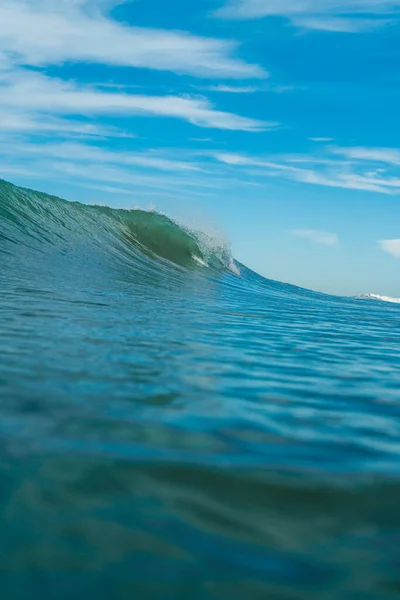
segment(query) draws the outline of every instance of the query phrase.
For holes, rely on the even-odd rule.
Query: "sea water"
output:
[[[233,260],[226,243],[191,230],[158,213],[81,205],[0,182],[0,600],[138,599],[143,600],[213,600],[388,599],[400,597],[400,306],[375,300],[332,297],[265,279]]]

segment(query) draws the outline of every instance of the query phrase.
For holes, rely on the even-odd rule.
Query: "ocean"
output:
[[[361,299],[330,296],[263,278],[233,259],[226,241],[188,228],[159,213],[76,204],[0,181],[0,582],[1,600],[82,600],[92,599],[187,600],[387,600],[400,597],[400,306],[371,297]]]

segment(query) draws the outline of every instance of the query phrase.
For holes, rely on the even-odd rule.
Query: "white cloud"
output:
[[[82,188],[103,192],[107,194],[126,196],[128,196],[130,200],[128,204],[128,208],[143,207],[145,203],[151,201],[150,208],[155,209],[154,202],[157,198],[165,199],[166,198],[174,200],[176,199],[176,189],[168,192],[164,189],[147,189],[134,190],[129,184],[126,188],[113,185],[91,183],[82,180],[79,184]],[[187,195],[179,194],[180,201],[189,201],[198,196],[207,197],[215,196],[213,193],[201,192],[190,190]],[[132,200],[136,204],[132,207]]]
[[[357,159],[375,162],[387,163],[388,164],[400,166],[400,150],[395,148],[353,147],[341,147],[333,149],[336,153],[352,159]]]
[[[171,149],[167,150],[128,151],[114,150],[92,143],[63,142],[30,142],[21,137],[16,140],[0,139],[0,176],[17,176],[22,178],[64,182],[70,185],[96,189],[111,193],[129,194],[134,198],[157,192],[163,197],[186,198],[190,196],[215,196],[222,190],[232,190],[246,183],[215,167],[208,161],[201,162],[201,157],[196,153],[191,154],[184,150]]]
[[[67,161],[46,160],[42,164],[55,174],[61,173],[69,177],[72,176],[84,180],[91,180],[97,182],[101,181],[119,184],[128,184],[137,188],[141,187],[157,189],[166,189],[173,190],[190,187],[197,188],[209,188],[211,184],[206,180],[187,178],[178,178],[166,176],[156,177],[152,175],[132,172],[129,168],[104,163],[100,169],[97,163],[86,163]]]
[[[220,93],[246,94],[260,92],[266,92],[275,93],[279,94],[300,89],[304,89],[299,87],[288,85],[283,85],[264,83],[266,84],[255,86],[236,86],[223,84],[204,86],[201,89],[208,91]]]
[[[206,88],[208,91],[225,93],[253,93],[259,91],[259,88],[252,86],[231,86],[220,84],[221,85],[209,86]]]
[[[400,177],[389,176],[384,172],[378,171],[365,173],[362,169],[363,165],[340,161],[336,161],[329,157],[307,155],[294,157],[290,156],[273,157],[273,160],[262,157],[248,156],[234,153],[214,152],[213,156],[216,160],[232,167],[244,168],[249,167],[257,167],[259,175],[282,177],[294,181],[321,186],[381,193],[386,194],[400,194]],[[307,168],[293,165],[303,163],[308,164],[314,168]]]
[[[323,173],[312,170],[300,169],[292,178],[300,182],[330,187],[335,187],[345,189],[374,192],[386,194],[394,193],[391,188],[399,188],[400,194],[400,180],[394,181],[380,179],[378,180],[373,177],[367,177],[358,175],[353,173],[341,172],[340,169],[328,171],[327,173]]]
[[[339,244],[339,238],[337,234],[325,231],[309,229],[300,229],[298,230],[294,230],[290,232],[292,235],[306,239],[311,241],[320,245],[333,246]]]
[[[268,75],[261,67],[247,63],[236,56],[238,44],[228,41],[197,36],[186,32],[129,26],[115,19],[111,10],[119,0],[0,0],[0,117],[1,169],[9,173],[46,173],[50,177],[68,177],[72,174],[81,179],[97,179],[112,183],[122,181],[128,185],[154,188],[162,185],[179,188],[183,185],[196,186],[195,179],[189,177],[191,173],[202,174],[197,186],[212,186],[206,181],[205,169],[184,156],[179,158],[163,153],[112,151],[93,145],[95,140],[111,136],[125,138],[136,137],[128,130],[132,126],[127,116],[154,117],[183,120],[197,127],[223,130],[260,131],[272,125],[267,123],[219,110],[203,96],[171,94],[159,95],[146,91],[139,93],[134,80],[129,86],[105,80],[96,85],[65,79],[65,71],[57,69],[58,77],[49,77],[47,67],[83,63],[165,70],[199,77],[233,79],[262,78]],[[177,172],[182,180],[147,176],[139,180],[139,170]],[[72,139],[91,140],[92,145],[72,143]],[[54,140],[51,144],[42,143],[49,137]],[[74,77],[79,77],[79,71],[73,69]],[[30,145],[26,139],[36,140]]]
[[[224,179],[222,169],[200,159],[179,151],[130,151],[101,147],[102,138],[112,136],[124,138],[124,147],[133,147],[128,139],[136,136],[129,132],[132,116],[172,119],[179,119],[200,128],[257,132],[277,125],[219,110],[204,96],[172,93],[165,95],[138,89],[134,78],[129,85],[120,85],[117,71],[111,71],[117,82],[101,81],[97,84],[79,81],[80,73],[87,73],[87,69],[60,69],[65,65],[76,67],[78,63],[172,71],[176,73],[224,81],[266,77],[267,73],[257,65],[249,64],[237,57],[238,44],[228,41],[197,36],[186,32],[129,26],[115,19],[110,9],[119,2],[111,0],[0,0],[0,168],[2,173],[29,178],[47,178],[85,186],[120,189],[122,194],[129,193],[129,188],[144,194],[159,190],[160,194],[177,193],[183,198],[186,190],[195,195],[215,194],[217,189],[232,188],[243,183],[231,177]],[[51,66],[57,66],[57,76],[49,76]],[[66,79],[65,73],[72,74],[75,79]],[[147,144],[142,137],[141,146]]]
[[[77,120],[55,117],[48,115],[28,114],[23,111],[17,112],[12,108],[1,107],[1,97],[0,100],[0,130],[3,136],[11,133],[18,134],[34,134],[38,136],[47,136],[50,132],[61,134],[67,138],[78,137],[126,137],[132,138],[137,137],[132,133],[128,133],[114,127],[96,124],[85,120]]]
[[[73,185],[86,186],[90,184],[98,185],[102,182],[120,187],[129,186],[133,195],[139,192],[154,190],[165,192],[185,193],[189,190],[192,195],[204,195],[205,191],[214,192],[218,186],[206,178],[189,173],[176,175],[136,172],[130,167],[103,163],[100,167],[99,163],[45,158],[32,156],[31,160],[23,159],[23,164],[19,166],[18,161],[21,157],[11,157],[7,161],[3,155],[0,164],[0,179],[2,174],[13,175],[27,175],[31,178],[51,180],[63,181]]]
[[[299,170],[298,168],[287,165],[280,163],[274,162],[260,158],[247,156],[239,154],[231,153],[215,153],[214,158],[223,163],[234,166],[247,166],[262,167],[267,169],[289,171],[294,172]]]
[[[217,12],[221,17],[236,19],[254,19],[266,17],[277,16],[289,19],[294,25],[310,29],[319,29],[323,30],[355,32],[369,30],[388,23],[388,19],[374,18],[395,14],[400,7],[400,0],[230,0]]]
[[[269,125],[252,119],[216,110],[205,98],[170,96],[152,96],[104,91],[95,87],[83,86],[70,81],[64,81],[48,77],[39,73],[23,69],[16,71],[4,73],[0,80],[0,110],[26,116],[39,115],[66,115],[70,116],[117,115],[121,116],[132,115],[167,117],[182,119],[200,127],[223,129],[229,130],[260,131]]]
[[[61,64],[69,62],[91,62],[111,65],[137,67],[171,71],[199,76],[239,79],[249,77],[264,77],[265,73],[261,67],[249,64],[234,56],[237,45],[229,41],[200,37],[185,32],[135,27],[115,21],[106,10],[113,3],[94,0],[56,0],[2,0],[0,7],[0,44],[1,50],[0,63],[10,57],[14,63],[22,65],[41,66]]]
[[[333,141],[333,138],[325,137],[316,137],[314,138],[310,137],[309,140],[317,143],[322,142],[328,142]]]
[[[11,146],[11,150],[14,155],[20,157],[24,155],[28,157],[50,157],[57,159],[82,163],[98,164],[100,169],[102,164],[117,165],[122,165],[162,171],[171,171],[182,172],[195,171],[199,172],[204,171],[200,166],[186,160],[178,160],[154,153],[150,152],[144,152],[112,151],[93,145],[71,142],[65,142],[63,143],[17,143]],[[8,142],[6,142],[7,149],[0,144],[0,152],[10,150]]]
[[[391,239],[389,240],[381,240],[379,243],[383,251],[384,251],[392,256],[397,259],[400,259],[400,239]]]
[[[2,162],[0,166],[0,180],[4,176],[14,176],[16,175],[24,177],[32,177],[34,178],[38,176],[37,172],[34,168],[30,169],[29,168],[6,164],[6,163]]]
[[[292,24],[305,29],[335,32],[359,33],[373,30],[393,22],[392,20],[386,19],[374,19],[341,17],[310,16],[312,17],[292,17]]]

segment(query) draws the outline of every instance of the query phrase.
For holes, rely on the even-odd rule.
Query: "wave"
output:
[[[84,289],[90,271],[90,279],[94,280],[96,273],[103,288],[107,286],[104,270],[111,260],[113,268],[119,263],[129,267],[128,271],[175,276],[177,268],[210,275],[228,273],[241,277],[230,280],[230,288],[235,287],[235,293],[251,293],[292,302],[307,301],[346,303],[350,298],[331,296],[262,277],[233,258],[228,241],[221,235],[211,235],[183,224],[164,214],[153,210],[112,208],[108,206],[92,205],[68,201],[55,196],[21,187],[0,179],[0,254],[14,255],[17,249],[19,257],[17,271],[39,270],[39,279],[49,281],[52,287],[55,277],[66,268],[69,259],[74,261],[69,273],[71,286],[75,284],[76,279],[79,275]],[[400,303],[400,299],[372,294],[367,294],[356,298]],[[43,262],[45,256],[50,260]]]
[[[73,251],[73,245],[77,246],[82,243],[113,251],[136,260],[141,259],[162,261],[186,268],[197,269],[201,268],[226,269],[238,273],[238,269],[232,257],[228,242],[222,237],[213,236],[190,228],[159,212],[139,209],[117,209],[105,206],[87,205],[76,202],[70,202],[47,194],[16,186],[0,179],[0,218],[2,225],[0,237],[12,243],[24,243],[25,246],[34,244],[37,249],[46,245],[57,246],[64,252]]]
[[[360,299],[371,300],[375,300],[385,302],[400,304],[400,298],[396,298],[377,294],[369,293],[368,294],[364,294],[357,297]]]

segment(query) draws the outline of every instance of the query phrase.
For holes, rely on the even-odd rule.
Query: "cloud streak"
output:
[[[89,140],[64,142],[28,141],[22,137],[13,141],[8,138],[0,139],[0,177],[7,176],[26,179],[30,182],[34,179],[60,182],[80,188],[97,189],[105,193],[128,195],[133,199],[156,192],[162,197],[183,198],[210,196],[233,190],[246,185],[246,181],[242,181],[205,160],[195,152],[191,153],[185,149],[132,151],[110,149],[102,145],[103,140]]]
[[[254,93],[260,91],[260,88],[253,86],[232,86],[221,84],[217,85],[213,85],[206,88],[204,88],[208,91],[223,93],[245,94],[250,93]]]
[[[298,237],[303,238],[317,244],[327,246],[334,246],[339,244],[339,238],[337,234],[321,230],[307,229],[300,229],[296,230],[292,230],[290,233],[294,236]]]
[[[328,17],[317,15],[316,16],[304,17],[293,17],[291,20],[293,25],[304,29],[325,31],[332,32],[337,32],[358,33],[372,31],[380,27],[391,24],[394,21],[387,19],[381,19],[340,17]]]
[[[83,86],[74,82],[51,78],[39,73],[20,69],[20,70],[4,73],[0,80],[0,110],[21,114],[26,118],[37,119],[39,115],[51,116],[55,114],[72,116],[113,115],[123,116],[132,115],[164,117],[182,119],[199,127],[230,130],[257,131],[263,130],[270,125],[260,121],[217,110],[205,98],[172,96],[154,96],[104,91],[94,86]]]
[[[90,144],[85,144],[73,142],[64,142],[62,143],[19,143],[12,145],[12,151],[14,155],[20,156],[24,155],[36,158],[40,157],[45,158],[50,156],[54,159],[58,159],[68,161],[74,161],[80,163],[93,163],[102,164],[137,167],[160,171],[183,172],[205,172],[200,166],[187,160],[178,160],[167,157],[160,153],[148,152],[111,151],[101,147]],[[4,146],[0,146],[0,151],[4,150]]]
[[[179,120],[196,127],[229,131],[259,132],[277,125],[219,109],[204,96],[173,93],[163,95],[122,83],[108,81],[109,71],[105,71],[107,79],[98,84],[88,83],[87,66],[94,64],[110,67],[125,67],[166,71],[199,78],[236,81],[265,78],[268,74],[260,66],[248,63],[237,56],[239,44],[228,40],[195,35],[182,31],[132,26],[117,20],[112,11],[118,0],[1,0],[0,5],[0,147],[2,172],[30,177],[46,177],[63,180],[76,178],[82,185],[103,180],[104,186],[122,183],[137,189],[170,189],[219,187],[218,180],[208,181],[207,165],[199,165],[183,154],[177,159],[173,152],[119,151],[104,147],[105,138],[134,138],[136,131],[131,132],[132,117],[136,117],[133,127],[145,118]],[[57,67],[57,76],[50,76],[50,67]]]
[[[400,6],[399,0],[283,0],[229,0],[217,13],[220,17],[230,19],[257,19],[265,17],[282,17],[289,20],[293,25],[308,29],[354,33],[371,30],[391,22],[391,18],[381,18],[388,16],[395,18]]]
[[[393,148],[378,148],[374,147],[370,148],[366,147],[339,147],[334,150],[337,154],[345,156],[352,159],[359,159],[379,163],[383,163],[400,166],[400,150]]]
[[[278,177],[302,183],[329,187],[389,194],[400,194],[400,175],[389,173],[384,169],[371,170],[368,163],[368,170],[365,169],[365,156],[368,155],[367,149],[346,153],[349,149],[345,149],[345,157],[349,153],[353,159],[357,155],[360,160],[345,161],[334,158],[334,154],[340,153],[343,149],[331,149],[327,148],[327,155],[316,155],[282,156],[269,158],[244,155],[236,153],[214,152],[213,156],[216,160],[231,167],[245,169],[250,167],[257,168],[259,176]],[[371,149],[371,153],[376,157],[376,149]],[[391,153],[390,158],[394,158]],[[308,166],[298,166],[304,164]]]
[[[265,72],[260,66],[249,64],[234,56],[238,45],[229,41],[196,36],[185,32],[135,27],[131,27],[114,20],[106,10],[112,3],[89,0],[51,2],[47,0],[2,0],[0,7],[0,45],[3,57],[9,56],[16,64],[40,67],[71,62],[90,62],[108,65],[147,68],[211,78],[222,77],[236,79],[265,77]]]

